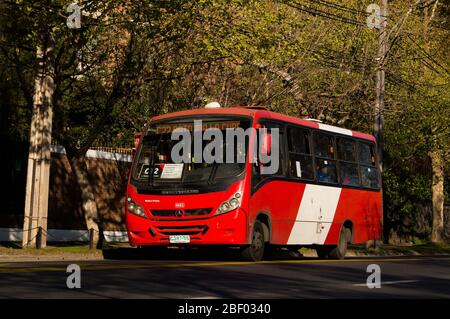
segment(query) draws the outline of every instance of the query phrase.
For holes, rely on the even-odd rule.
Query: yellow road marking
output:
[[[392,262],[415,261],[428,261],[431,259],[411,258],[406,258],[404,259],[355,259],[333,260],[281,260],[252,262],[241,262],[237,261],[225,262],[210,262],[190,263],[168,264],[163,264],[141,265],[137,264],[113,265],[80,265],[82,270],[104,270],[137,269],[169,268],[203,267],[250,265],[282,264],[334,263],[347,263],[358,262],[362,263],[371,262]],[[2,267],[6,264],[0,264],[0,273],[22,273],[45,272],[53,272],[66,271],[66,266],[42,267],[31,267],[27,268],[11,267]],[[450,258],[439,258],[439,260],[450,260]]]

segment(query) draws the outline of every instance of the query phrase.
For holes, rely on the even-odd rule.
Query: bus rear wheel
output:
[[[251,244],[245,247],[242,251],[242,256],[245,260],[254,261],[261,261],[264,255],[265,245],[265,240],[263,226],[261,222],[257,220],[254,224],[252,236]]]
[[[347,251],[348,243],[351,237],[351,229],[344,227],[342,227],[340,233],[337,245],[331,245],[321,246],[316,249],[317,254],[320,259],[325,259],[325,258],[341,260],[345,257]]]

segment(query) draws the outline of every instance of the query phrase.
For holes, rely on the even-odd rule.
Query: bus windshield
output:
[[[250,119],[230,117],[222,118],[207,118],[200,119],[184,119],[176,121],[161,121],[150,125],[140,145],[132,172],[132,179],[137,186],[148,190],[195,189],[215,185],[226,186],[237,180],[243,175],[247,154],[249,136],[246,134],[242,135],[250,126]],[[183,132],[183,136],[172,134],[175,132]]]

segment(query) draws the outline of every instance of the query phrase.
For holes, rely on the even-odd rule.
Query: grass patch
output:
[[[66,243],[63,245],[53,245],[50,243],[44,248],[38,249],[31,247],[25,248],[21,248],[21,243],[13,243],[9,242],[7,243],[0,243],[0,255],[28,255],[32,256],[37,255],[48,255],[71,254],[98,254],[102,250],[93,249],[89,249],[89,245],[86,243]]]

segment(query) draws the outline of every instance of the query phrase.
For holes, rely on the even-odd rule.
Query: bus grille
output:
[[[191,209],[185,210],[185,216],[200,216],[209,215],[212,210],[212,208],[201,208],[197,209]]]
[[[202,216],[209,215],[212,210],[212,208],[200,208],[196,209],[188,209],[181,212],[184,213],[180,216],[176,214],[180,210],[151,210],[151,214],[156,217],[172,217],[193,216]]]
[[[177,210],[151,210],[151,214],[154,216],[163,217],[175,217],[176,215]]]

